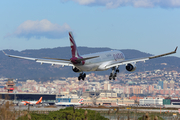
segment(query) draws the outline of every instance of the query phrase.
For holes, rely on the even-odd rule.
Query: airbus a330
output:
[[[141,61],[145,61],[151,59],[160,57],[176,53],[177,49],[177,46],[174,51],[159,55],[141,58],[140,58],[125,60],[125,56],[122,52],[118,50],[114,50],[101,52],[88,54],[84,55],[80,55],[77,48],[72,32],[69,32],[69,37],[71,48],[72,57],[70,59],[52,58],[33,58],[20,56],[12,55],[7,54],[3,51],[5,55],[11,57],[24,59],[33,60],[42,64],[45,63],[51,64],[54,65],[71,66],[73,71],[75,72],[79,72],[78,80],[84,80],[86,76],[86,73],[83,72],[98,71],[104,71],[110,69],[112,69],[112,71],[109,76],[109,80],[113,79],[114,81],[116,77],[118,72],[119,72],[119,66],[122,65],[126,65],[126,70],[132,72],[136,70],[136,63]]]

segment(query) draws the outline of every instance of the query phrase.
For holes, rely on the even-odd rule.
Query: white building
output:
[[[140,105],[146,105],[144,104],[149,105],[151,105],[149,104],[154,105],[163,105],[163,99],[165,98],[147,98],[145,97],[144,99],[140,99],[139,102]]]
[[[99,96],[102,97],[117,97],[117,93],[108,93],[102,92],[102,94],[101,92]]]

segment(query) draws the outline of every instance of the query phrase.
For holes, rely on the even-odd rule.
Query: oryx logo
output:
[[[118,54],[113,54],[114,60],[117,61],[119,59],[123,59],[124,57],[122,53],[116,53]]]
[[[69,36],[71,48],[72,55],[73,59],[74,57],[79,58],[79,54],[78,53],[76,44],[74,40],[72,32],[69,32]]]

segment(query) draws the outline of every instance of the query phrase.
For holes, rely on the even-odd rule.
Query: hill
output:
[[[41,64],[34,62],[36,61],[25,60],[7,57],[1,51],[0,53],[0,77],[15,78],[22,80],[30,79],[41,80],[57,79],[61,77],[67,77],[78,76],[78,73],[73,72],[71,67],[63,67],[55,65],[56,66],[51,66],[50,64],[46,64],[40,65]],[[15,55],[31,57],[40,58],[46,57],[57,58],[62,58],[67,59],[71,58],[71,56],[70,47],[58,47],[56,48],[51,48],[53,49],[48,48],[35,50],[25,50],[18,52],[20,51],[10,50],[4,50],[6,53]],[[144,71],[158,69],[175,70],[180,71],[180,58],[176,57],[168,56],[169,57],[156,58],[145,62],[144,64],[143,62],[137,63],[137,67],[136,71]],[[126,58],[127,59],[144,57],[151,56],[151,54],[145,53],[137,50],[127,49],[120,50],[125,54]],[[110,48],[97,48],[79,47],[78,49],[82,55],[85,54],[104,51],[111,50]],[[94,73],[101,75],[110,74],[111,70],[107,70],[109,71],[96,72]],[[120,72],[126,72],[125,67],[126,66],[120,66]],[[164,63],[166,64],[161,64]]]

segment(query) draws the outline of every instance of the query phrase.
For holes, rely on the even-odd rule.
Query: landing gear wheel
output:
[[[80,73],[78,78],[79,82],[82,78],[83,82],[86,76],[86,74],[84,73]]]
[[[86,73],[85,74],[84,72],[83,77],[86,78]]]
[[[80,75],[78,78],[79,82],[81,79]]]
[[[109,77],[112,77],[113,75],[111,72]]]
[[[118,70],[117,68],[116,73],[119,73],[119,69]]]
[[[117,75],[116,72],[113,76],[113,79],[114,81]]]
[[[118,66],[116,67],[112,67],[112,73],[110,73],[109,80],[113,79],[114,81],[117,76],[117,72],[118,74],[119,72]]]
[[[113,77],[116,77],[117,76],[116,72]]]
[[[113,76],[112,72],[111,74],[110,72],[109,80],[111,80]]]

